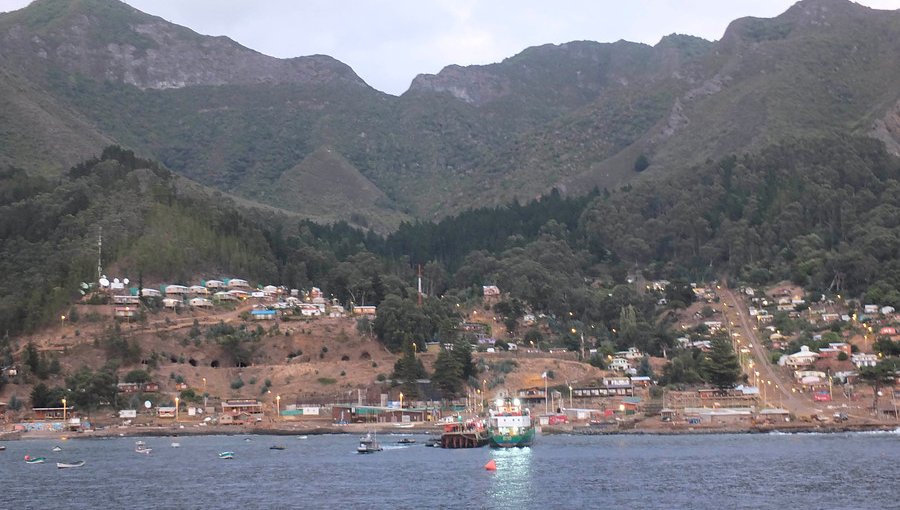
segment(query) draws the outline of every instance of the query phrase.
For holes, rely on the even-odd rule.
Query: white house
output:
[[[238,289],[249,288],[249,283],[245,280],[237,278],[233,278],[228,280],[227,284],[226,284],[228,288],[233,289]]]
[[[879,306],[874,304],[866,304],[868,305],[864,305],[864,313],[867,314],[875,314],[879,312]]]
[[[188,288],[188,293],[196,295],[204,296],[209,294],[209,291],[207,287],[199,285],[193,285]]]
[[[162,303],[165,308],[169,308],[174,309],[180,307],[182,304],[182,299],[176,298],[163,298]]]
[[[218,280],[207,280],[205,283],[205,287],[208,289],[218,289],[224,287],[224,283],[222,281]]]
[[[816,361],[819,357],[819,354],[810,350],[808,346],[803,345],[799,352],[783,356],[779,362],[781,365],[783,360],[785,365],[792,368],[803,367],[810,365]]]
[[[188,304],[193,307],[212,307],[213,303],[209,299],[198,297],[196,297],[189,300]]]
[[[624,372],[631,368],[628,360],[622,357],[614,357],[608,366],[608,370],[619,371]]]
[[[230,292],[220,291],[213,294],[213,299],[221,301],[236,301],[240,299],[235,295]]]
[[[851,355],[851,360],[855,366],[859,368],[866,367],[872,367],[876,365],[878,361],[877,355],[870,353],[859,353]]]
[[[184,286],[180,285],[167,285],[165,288],[165,292],[167,296],[182,295],[187,294],[188,288]]]
[[[142,289],[141,290],[141,296],[146,297],[157,297],[161,296],[161,292],[159,290],[152,288],[144,288]]]
[[[638,348],[634,347],[630,347],[625,351],[620,351],[615,353],[616,357],[621,357],[627,360],[635,360],[642,359],[644,356]]]

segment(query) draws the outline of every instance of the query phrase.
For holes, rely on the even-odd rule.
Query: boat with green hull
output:
[[[534,425],[531,419],[530,411],[522,406],[519,399],[500,398],[490,410],[489,427],[489,440],[492,447],[502,448],[529,447],[533,444],[535,433]]]

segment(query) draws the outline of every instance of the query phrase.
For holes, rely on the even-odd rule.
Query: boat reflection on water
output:
[[[527,502],[534,500],[535,491],[540,489],[541,484],[534,480],[532,467],[533,453],[532,448],[505,448],[491,450],[491,459],[495,460],[498,469],[490,474],[492,479],[488,491],[489,507],[498,508],[508,508],[512,502],[521,502],[523,507],[527,507]]]

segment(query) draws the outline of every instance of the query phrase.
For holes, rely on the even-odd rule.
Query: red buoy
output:
[[[497,469],[495,460],[491,459],[484,467],[485,469],[489,471],[496,471],[496,469]]]

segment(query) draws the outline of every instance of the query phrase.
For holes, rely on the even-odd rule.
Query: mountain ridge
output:
[[[802,0],[777,17],[735,19],[718,42],[673,33],[652,46],[637,43],[577,41],[531,47],[494,65],[446,67],[435,75],[420,74],[401,97],[390,96],[372,89],[347,66],[327,56],[270,58],[223,37],[204,36],[113,0],[39,0],[21,11],[0,15],[0,68],[16,84],[11,102],[42,102],[67,130],[70,140],[44,154],[26,140],[45,140],[47,130],[15,109],[0,114],[6,124],[23,127],[0,148],[0,161],[36,165],[49,173],[53,164],[70,165],[84,157],[85,148],[113,142],[125,145],[204,185],[277,207],[296,208],[299,201],[278,189],[280,182],[301,182],[289,176],[303,162],[321,164],[317,172],[340,168],[364,180],[329,181],[331,187],[369,181],[383,194],[360,211],[340,211],[326,196],[354,196],[354,189],[305,194],[302,210],[319,209],[322,215],[390,228],[406,218],[434,219],[478,205],[492,206],[539,196],[555,188],[578,194],[595,187],[612,188],[687,170],[704,161],[757,150],[785,137],[814,137],[843,133],[878,137],[892,150],[900,151],[897,114],[900,94],[882,85],[899,80],[900,14],[862,7],[845,0]],[[324,146],[338,159],[311,157]],[[381,215],[394,219],[386,222],[373,221]]]

